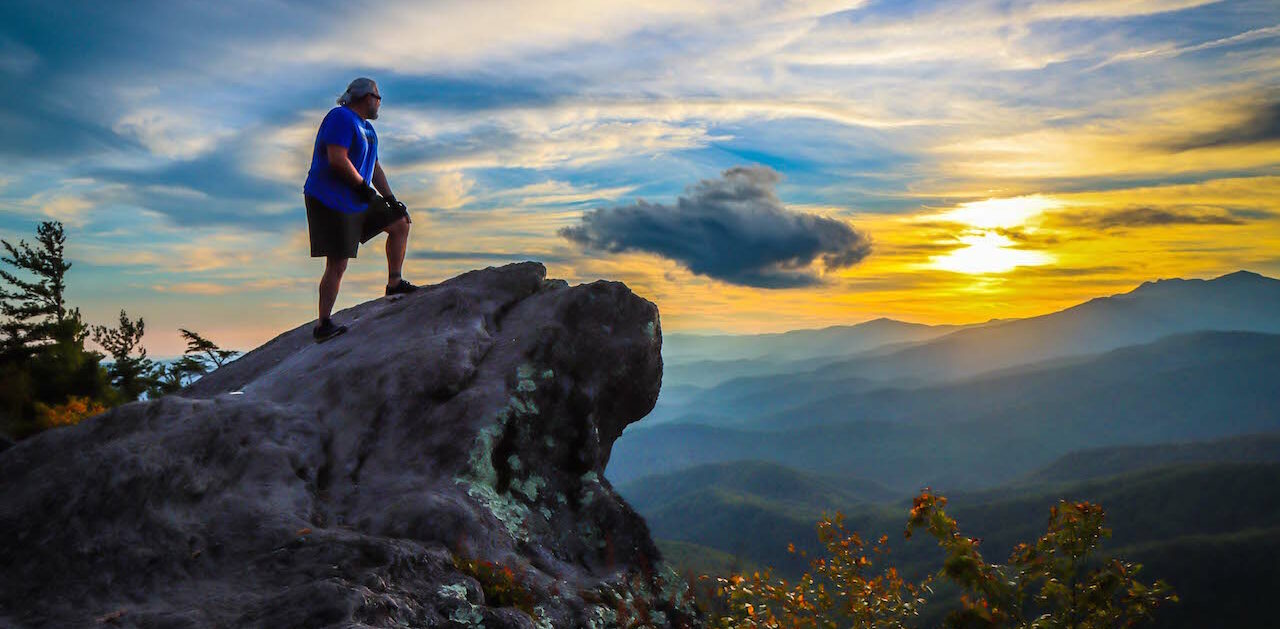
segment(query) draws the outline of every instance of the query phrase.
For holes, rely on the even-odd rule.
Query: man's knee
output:
[[[409,233],[410,226],[406,219],[402,217],[388,225],[384,231],[389,234],[394,235],[401,235]]]
[[[345,272],[348,262],[347,258],[337,257],[327,257],[325,271],[326,274],[335,274],[340,275]]]

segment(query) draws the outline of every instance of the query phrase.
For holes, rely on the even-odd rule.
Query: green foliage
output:
[[[1033,543],[1017,544],[1006,565],[988,564],[979,551],[980,540],[961,535],[957,523],[943,509],[947,500],[926,490],[914,498],[905,533],[908,540],[916,529],[928,530],[946,554],[938,574],[962,589],[961,607],[947,615],[946,626],[969,628],[1084,629],[1134,626],[1151,618],[1158,607],[1178,600],[1166,583],[1143,584],[1136,576],[1142,566],[1116,558],[1096,559],[1091,557],[1111,531],[1103,526],[1106,515],[1101,507],[1087,502],[1061,501],[1051,508],[1047,532]],[[929,577],[918,584],[908,583],[892,566],[870,573],[877,561],[866,555],[861,537],[844,529],[842,513],[832,518],[824,515],[817,528],[826,551],[798,581],[774,580],[769,571],[717,579],[720,587],[709,613],[715,626],[784,628],[905,627],[919,619],[925,593],[932,592]],[[888,553],[883,536],[873,550],[879,558]]]
[[[47,428],[71,424],[116,405],[146,396],[154,397],[179,390],[195,378],[226,363],[239,352],[219,348],[216,344],[189,330],[181,330],[188,347],[183,357],[171,365],[158,364],[149,359],[141,342],[146,327],[142,318],[132,321],[122,309],[117,327],[85,325],[77,308],[68,308],[65,300],[66,274],[72,265],[63,258],[66,236],[60,222],[52,221],[40,223],[35,247],[22,240],[16,245],[0,240],[7,255],[0,259],[14,270],[0,269],[0,385],[0,430],[20,439]],[[111,366],[102,367],[103,354],[85,349],[85,340],[90,337],[112,356]]]
[[[187,343],[187,348],[182,357],[170,364],[154,366],[151,376],[151,385],[150,396],[155,397],[178,391],[195,379],[226,364],[240,352],[233,350],[224,350],[214,343],[195,332],[184,328],[179,330]]]
[[[152,373],[156,368],[155,363],[147,358],[146,350],[140,344],[144,331],[144,322],[141,317],[135,321],[130,320],[125,310],[121,310],[118,327],[93,326],[92,331],[93,340],[105,349],[112,357],[113,363],[109,369],[112,384],[121,393],[125,400],[135,400],[155,386],[155,378]]]
[[[6,286],[0,286],[0,333],[0,375],[4,376],[0,390],[0,416],[4,430],[19,438],[38,432],[49,425],[41,418],[48,416],[50,409],[78,408],[77,398],[89,409],[117,404],[122,396],[110,386],[108,374],[100,364],[103,355],[85,349],[84,342],[90,332],[77,309],[67,309],[64,294],[66,273],[72,266],[63,259],[65,236],[61,223],[50,221],[38,225],[36,247],[21,240],[17,246],[0,239],[0,244],[8,254],[0,259],[14,270],[0,269],[0,278]],[[76,413],[56,411],[58,417],[75,417]]]
[[[168,364],[159,363],[155,366],[152,373],[152,385],[148,393],[149,397],[158,397],[178,391],[206,372],[204,365],[190,356],[184,356]]]
[[[37,246],[33,247],[23,240],[16,247],[7,241],[0,241],[8,256],[0,256],[1,261],[34,278],[28,279],[0,268],[0,278],[12,287],[8,289],[0,288],[0,315],[6,319],[1,329],[6,335],[0,343],[0,359],[22,359],[34,353],[40,345],[57,341],[77,340],[72,336],[80,331],[80,326],[63,324],[69,319],[79,322],[79,311],[67,312],[64,298],[65,275],[72,265],[63,259],[65,236],[61,223],[54,221],[41,222],[37,229]]]
[[[186,329],[180,329],[181,334],[187,341],[187,349],[183,354],[191,357],[208,371],[222,367],[240,352],[232,350],[222,350],[217,345],[194,332]]]
[[[519,581],[510,567],[498,565],[488,561],[459,558],[454,556],[453,565],[461,572],[475,579],[480,585],[485,597],[485,604],[494,607],[516,607],[532,617],[536,617],[534,607],[536,601],[532,593]]]
[[[906,531],[908,538],[914,530],[923,528],[933,535],[947,554],[941,573],[974,596],[962,598],[962,608],[946,617],[949,627],[1023,627],[1041,629],[1062,628],[1085,629],[1120,626],[1129,627],[1151,618],[1154,610],[1162,604],[1178,600],[1166,583],[1144,584],[1135,578],[1141,566],[1113,558],[1098,565],[1088,560],[1104,538],[1110,537],[1111,531],[1103,526],[1105,514],[1101,507],[1087,502],[1061,501],[1051,509],[1047,533],[1033,543],[1016,545],[1007,565],[988,565],[978,550],[979,540],[960,535],[957,523],[943,509],[947,500],[926,490],[914,499]]]

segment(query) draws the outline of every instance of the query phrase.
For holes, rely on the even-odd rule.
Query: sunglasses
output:
[[[368,96],[371,96],[381,102],[382,98],[379,94],[373,93],[369,93]]]

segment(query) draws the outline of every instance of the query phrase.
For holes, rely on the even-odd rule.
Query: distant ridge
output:
[[[1148,343],[1173,334],[1201,331],[1241,331],[1280,333],[1280,280],[1242,270],[1210,280],[1171,279],[1145,283],[1127,293],[1096,298],[1055,313],[964,329],[874,360],[856,358],[827,368],[844,376],[887,380],[910,378],[926,381],[941,381],[1060,357],[1086,355],[1126,346]]]
[[[664,391],[671,387],[711,387],[731,379],[808,371],[821,365],[873,351],[930,340],[973,326],[955,325],[929,325],[879,318],[861,323],[756,335],[714,335],[665,334],[663,347],[664,369]],[[666,406],[673,400],[669,396],[662,399],[651,420],[659,424],[668,417]]]
[[[748,335],[699,335],[672,333],[664,335],[664,361],[678,363],[707,360],[722,361],[767,359],[774,361],[798,361],[824,357],[842,357],[890,344],[919,341],[935,338],[976,325],[932,325],[907,322],[882,317],[852,325],[836,325],[814,329],[800,329],[783,332]]]
[[[846,477],[831,477],[800,471],[775,463],[757,460],[743,460],[701,465],[674,473],[649,476],[620,485],[616,489],[632,506],[641,511],[654,510],[684,497],[712,488],[748,495],[782,504],[794,509],[814,512],[861,502],[882,502],[901,498],[901,492],[890,490],[875,482]]]
[[[1210,283],[1254,282],[1267,281],[1280,283],[1280,279],[1271,278],[1252,271],[1240,270],[1207,280],[1193,278],[1189,279],[1181,278],[1164,278],[1153,281],[1146,281],[1129,294],[1159,286],[1192,285]]]
[[[1069,453],[1018,481],[1016,485],[1088,480],[1175,464],[1232,462],[1239,463],[1263,463],[1280,462],[1280,432],[1247,435],[1212,441],[1185,442],[1142,446],[1120,446],[1083,450]]]

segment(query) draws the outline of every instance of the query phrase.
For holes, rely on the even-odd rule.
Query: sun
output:
[[[933,269],[970,274],[995,274],[1006,273],[1019,267],[1052,264],[1056,259],[1046,252],[1020,248],[1003,230],[1018,228],[1033,232],[1036,228],[1027,225],[1036,217],[1063,204],[1056,199],[1040,194],[1008,198],[995,198],[958,204],[954,209],[921,216],[916,220],[956,224],[959,235],[951,236],[964,245],[943,255],[932,256],[926,266]]]
[[[978,229],[1010,228],[1026,224],[1028,220],[1046,211],[1060,207],[1062,204],[1054,198],[1037,194],[1007,198],[993,198],[980,201],[961,203],[954,209],[938,214],[928,215],[930,220],[960,223]]]
[[[958,239],[966,245],[945,255],[932,257],[930,266],[936,269],[971,274],[1005,273],[1022,266],[1038,266],[1052,263],[1055,259],[1046,253],[1013,248],[1016,243],[1007,237],[995,232],[983,232],[979,234],[962,236]]]

